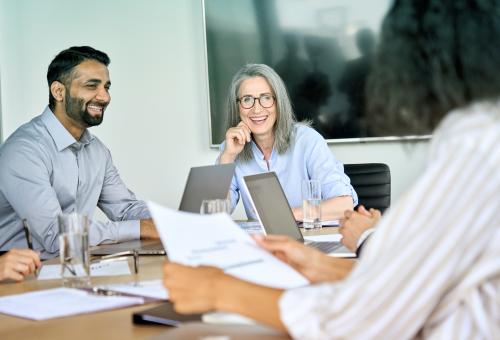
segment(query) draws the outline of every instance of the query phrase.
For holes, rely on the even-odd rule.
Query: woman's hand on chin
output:
[[[234,162],[236,158],[243,150],[245,144],[251,142],[251,130],[245,123],[241,121],[236,127],[232,127],[227,130],[225,137],[225,148],[220,158],[220,163],[225,164]]]

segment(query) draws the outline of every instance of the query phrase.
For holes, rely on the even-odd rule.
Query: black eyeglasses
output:
[[[258,100],[260,104],[263,108],[269,108],[273,106],[275,101],[275,97],[273,95],[269,94],[263,94],[259,96],[261,97],[255,97],[248,95],[237,99],[237,102],[239,102],[242,108],[247,109],[254,107],[256,99],[257,100]]]

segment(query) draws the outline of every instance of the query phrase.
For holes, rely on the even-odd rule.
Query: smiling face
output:
[[[273,137],[273,128],[277,119],[276,102],[271,107],[267,108],[262,107],[259,100],[255,100],[253,108],[245,109],[239,104],[240,119],[249,127],[254,137]],[[250,96],[257,98],[268,95],[273,96],[275,95],[273,91],[265,78],[258,76],[244,80],[239,87],[238,98],[241,98],[245,96]]]
[[[105,110],[110,101],[109,89],[111,84],[107,67],[103,64],[94,60],[86,60],[75,67],[70,85],[66,88],[64,106],[67,114],[74,122],[83,127],[87,127],[99,125],[102,121]]]

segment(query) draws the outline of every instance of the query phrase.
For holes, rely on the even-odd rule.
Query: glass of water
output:
[[[207,214],[224,213],[231,214],[231,210],[230,203],[229,199],[212,199],[210,200],[203,200],[200,209],[200,213],[203,214]]]
[[[86,287],[90,286],[90,265],[88,233],[89,224],[88,217],[75,213],[69,214],[62,214],[58,216],[59,228],[59,242],[60,250],[61,276],[63,280],[63,285],[67,287]]]
[[[302,181],[303,223],[303,227],[306,229],[321,228],[321,184],[319,180],[309,179],[311,180],[304,180]]]

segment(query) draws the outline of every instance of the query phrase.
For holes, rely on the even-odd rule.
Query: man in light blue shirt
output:
[[[42,258],[57,256],[59,250],[57,214],[76,212],[92,217],[97,206],[104,212],[111,221],[107,222],[92,221],[89,230],[89,240],[91,245],[107,242],[117,242],[141,238],[158,238],[145,203],[136,199],[135,195],[127,189],[113,164],[110,152],[100,140],[89,132],[86,128],[101,124],[105,110],[110,101],[109,89],[111,84],[107,67],[110,61],[107,55],[90,47],[71,47],[59,53],[49,66],[47,78],[50,89],[49,104],[42,114],[17,129],[0,148],[0,250],[4,251],[15,247],[26,248],[26,241],[21,221],[26,218],[33,232],[33,248],[41,253]]]

